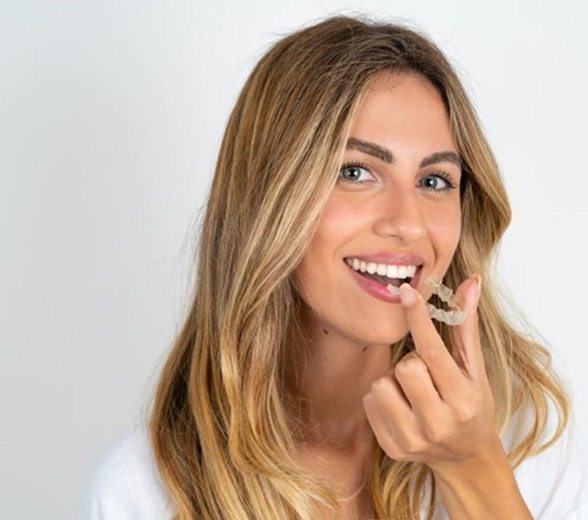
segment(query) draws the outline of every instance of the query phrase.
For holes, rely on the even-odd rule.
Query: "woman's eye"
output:
[[[339,179],[347,182],[356,183],[361,183],[366,182],[373,178],[373,177],[366,166],[361,164],[346,164],[341,167],[339,174]]]
[[[446,192],[455,189],[455,184],[451,180],[449,176],[445,174],[434,174],[426,176],[422,179],[423,187],[427,190],[437,192]]]

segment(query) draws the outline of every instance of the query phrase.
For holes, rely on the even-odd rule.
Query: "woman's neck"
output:
[[[328,446],[335,448],[351,448],[359,442],[365,442],[365,438],[372,435],[363,406],[363,396],[369,392],[373,382],[387,373],[391,365],[391,345],[363,345],[340,335],[334,330],[328,330],[320,326],[309,326],[307,321],[304,340],[294,347],[296,382],[292,393],[300,399],[301,405],[302,422],[305,426],[305,439],[313,444]]]

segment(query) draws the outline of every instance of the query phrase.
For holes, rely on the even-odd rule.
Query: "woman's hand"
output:
[[[461,284],[456,292],[457,299],[464,305],[467,317],[463,324],[452,327],[453,352],[448,351],[433,324],[421,295],[405,283],[401,288],[401,299],[416,350],[404,356],[388,374],[374,382],[369,393],[364,396],[363,402],[368,420],[380,446],[392,459],[426,463],[432,470],[449,516],[453,520],[493,520],[500,518],[528,520],[532,518],[518,487],[495,425],[495,404],[485,369],[479,335],[477,309],[479,293],[476,275]]]
[[[456,291],[456,298],[462,303],[466,313],[465,323],[452,327],[454,347],[453,354],[447,350],[428,313],[426,303],[418,291],[406,284],[401,287],[401,300],[416,349],[402,358],[388,374],[374,382],[369,393],[364,396],[363,403],[369,421],[378,443],[391,458],[425,463],[433,469],[442,469],[448,465],[468,463],[491,458],[502,449],[495,424],[495,405],[485,370],[479,335],[477,309],[479,294],[477,282],[478,274],[462,283]]]

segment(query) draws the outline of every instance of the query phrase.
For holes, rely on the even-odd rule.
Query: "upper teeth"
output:
[[[370,274],[375,274],[373,273],[391,278],[396,278],[401,279],[413,277],[417,269],[417,265],[390,265],[367,262],[355,258],[351,259],[345,259],[346,263],[356,271],[367,272]]]

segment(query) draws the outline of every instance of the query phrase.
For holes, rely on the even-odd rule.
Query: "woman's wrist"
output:
[[[532,516],[520,492],[507,456],[498,440],[499,445],[494,451],[481,454],[478,458],[467,461],[439,464],[432,468],[438,489],[451,520],[495,520],[499,518],[507,518],[511,520],[532,520]]]

